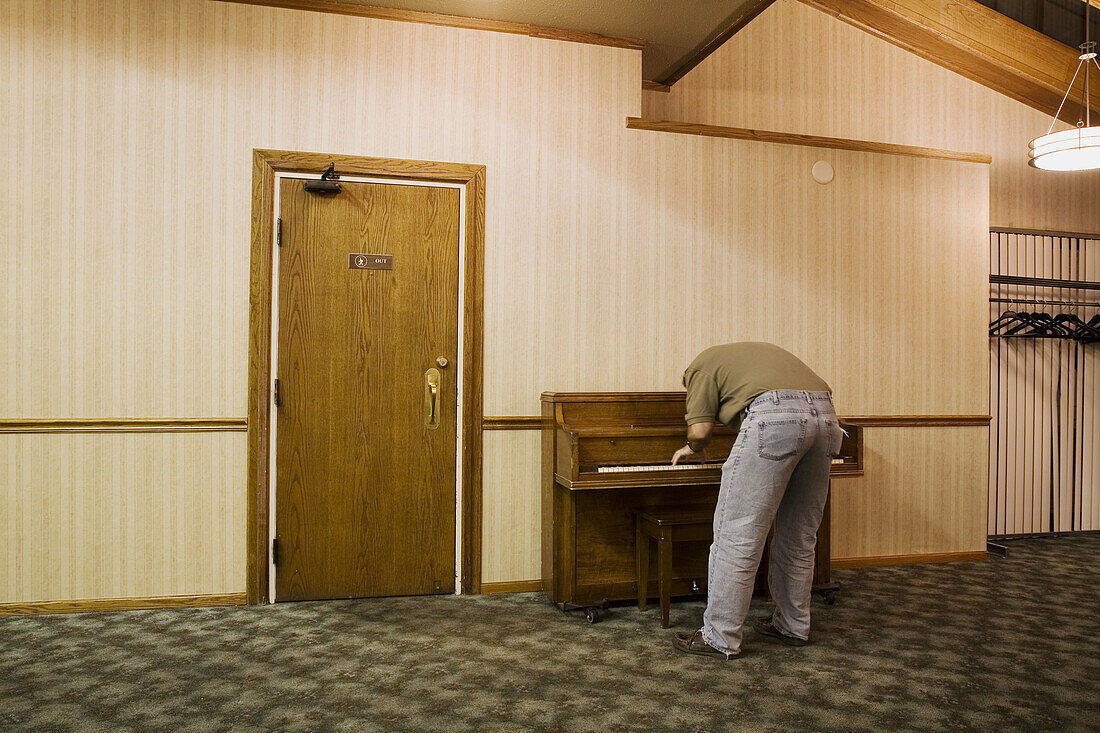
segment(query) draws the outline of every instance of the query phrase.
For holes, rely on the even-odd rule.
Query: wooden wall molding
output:
[[[729,18],[699,46],[673,65],[672,69],[662,75],[655,81],[659,84],[670,87],[686,75],[771,5],[775,0],[753,0]]]
[[[203,432],[247,432],[247,420],[243,418],[51,418],[47,419],[0,419],[0,433],[180,433]]]
[[[207,607],[245,605],[247,595],[243,593],[224,594],[164,596],[128,598],[55,601],[0,603],[0,616],[116,611],[150,609]]]
[[[1051,230],[998,227],[990,227],[990,232],[1000,234],[1026,235],[1044,237],[1072,238],[1085,239],[1095,239],[1100,240],[1100,233],[1071,232]]]
[[[576,31],[526,24],[528,37],[604,46],[636,50],[643,50],[646,44],[646,40],[627,37],[617,37],[588,32]]]
[[[832,559],[832,568],[836,569],[913,564],[926,564],[979,561],[988,561],[988,553],[985,549],[981,551],[895,555],[862,557],[836,558]]]
[[[484,430],[536,430],[541,429],[544,420],[539,416],[487,416],[483,418],[482,424]]]
[[[987,426],[991,420],[991,416],[985,415],[855,415],[839,417],[842,422],[863,427],[960,427]],[[484,416],[482,425],[484,430],[540,430],[543,423],[541,416]]]
[[[1029,106],[1053,116],[1057,111],[1077,61],[1079,52],[973,0],[799,0],[805,4],[835,17],[868,33]],[[1066,104],[1061,120],[1073,123],[1083,108],[1084,94],[1079,82]],[[1100,100],[1100,75],[1096,75],[1091,87],[1091,100]],[[1093,113],[1100,111],[1099,101],[1093,101]]]
[[[854,415],[840,417],[840,421],[863,427],[961,427],[988,426],[992,417],[988,415]]]
[[[226,2],[296,10],[330,13],[394,21],[412,22],[467,29],[497,32],[546,39],[638,50],[644,49],[645,43],[643,39],[611,36],[595,33],[554,28],[529,24],[475,18],[463,16],[373,6],[350,2],[331,2],[327,0],[220,0]]]
[[[672,121],[654,120],[635,117],[626,117],[626,127],[632,129],[746,140],[802,146],[896,155],[985,164],[993,162],[991,156],[984,154],[878,142],[780,132]]]
[[[462,183],[466,189],[466,248],[464,268],[464,310],[461,314],[463,334],[462,477],[462,547],[460,589],[464,594],[481,592],[482,502],[483,321],[484,305],[485,167],[478,165],[270,150],[254,150],[253,160],[249,335],[247,554],[247,599],[250,604],[266,603],[268,590],[270,418],[271,358],[273,198],[277,172],[322,172],[332,162],[340,174]]]

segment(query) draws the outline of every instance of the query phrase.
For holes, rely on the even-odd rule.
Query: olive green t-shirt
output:
[[[684,372],[683,381],[687,394],[686,423],[691,424],[702,422],[722,422],[736,432],[739,428],[744,412],[755,397],[772,390],[830,391],[830,387],[798,358],[778,346],[761,342],[740,342],[711,347],[699,354]]]

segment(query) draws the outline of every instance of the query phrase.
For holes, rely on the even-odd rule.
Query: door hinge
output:
[[[272,564],[276,566],[279,564],[279,542],[277,538],[272,539],[271,546]]]
[[[280,382],[277,377],[274,381],[273,392],[273,401],[275,406],[277,407],[281,406],[280,386]]]
[[[283,223],[281,218],[277,218],[276,225],[276,244],[281,247],[283,243]]]

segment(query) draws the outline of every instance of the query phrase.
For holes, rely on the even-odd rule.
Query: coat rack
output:
[[[1087,321],[1075,314],[1005,311],[990,324],[989,335],[1004,338],[1043,338],[1070,339],[1086,344],[1100,342],[1100,312]],[[1004,275],[990,275],[989,284],[999,284],[1074,290],[1100,290],[1100,282]],[[1100,308],[1100,301],[1088,301],[1064,299],[1015,298],[990,297],[990,303],[1001,303]]]
[[[1100,249],[1100,234],[993,229],[990,233],[989,319],[990,387],[990,454],[987,534],[992,539],[1100,530],[1100,484],[1091,478],[1100,475],[1100,454],[1091,449],[1100,434],[1100,403],[1096,389],[1100,382],[1100,350],[1085,338],[1092,318],[1100,318]]]

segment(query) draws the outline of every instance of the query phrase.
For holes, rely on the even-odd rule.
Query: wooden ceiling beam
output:
[[[651,83],[661,86],[668,87],[674,84],[693,69],[772,4],[775,0],[752,0],[740,8],[706,39],[699,45]]]
[[[1079,52],[986,7],[973,0],[799,0],[804,3],[1031,107],[1051,115],[1055,114],[1077,66]],[[1059,119],[1073,125],[1084,110],[1084,85],[1079,77]],[[1091,90],[1093,120],[1100,120],[1100,74],[1092,74]]]

